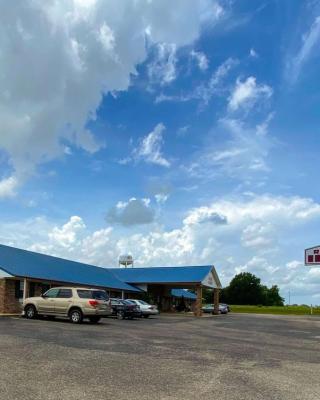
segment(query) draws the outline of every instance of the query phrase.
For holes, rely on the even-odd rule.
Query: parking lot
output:
[[[125,320],[107,319],[98,325],[74,325],[66,321],[30,320],[15,318],[0,318],[0,400],[23,400],[136,399],[180,399],[215,398],[220,400],[247,399],[278,399],[315,400],[320,398],[320,318],[246,315],[232,314],[199,319],[185,316],[161,316],[147,320]]]

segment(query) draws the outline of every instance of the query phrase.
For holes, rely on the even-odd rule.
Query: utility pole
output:
[[[291,297],[290,288],[289,291],[289,307],[291,304]]]

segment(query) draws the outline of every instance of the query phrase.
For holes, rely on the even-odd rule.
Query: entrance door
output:
[[[68,310],[72,302],[72,289],[60,289],[58,294],[55,300],[55,312],[56,314],[67,315]]]
[[[51,314],[55,312],[55,303],[57,295],[58,295],[59,289],[53,288],[46,292],[41,298],[38,303],[38,309],[39,313],[47,314]]]

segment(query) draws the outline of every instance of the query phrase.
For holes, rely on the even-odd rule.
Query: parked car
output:
[[[226,307],[228,312],[232,311],[231,310],[229,305],[224,303],[219,303],[223,306]]]
[[[25,299],[23,303],[23,315],[27,318],[31,319],[40,315],[42,316],[65,317],[69,318],[72,323],[81,323],[84,318],[88,318],[91,323],[98,323],[102,317],[106,317],[112,313],[111,307],[107,293],[103,290],[88,288],[57,287],[48,290],[42,295],[38,297],[30,297]]]
[[[141,317],[142,314],[139,307],[134,303],[128,300],[124,300],[115,298],[111,298],[112,315],[116,316],[118,319],[122,319],[126,318],[131,319]]]
[[[214,313],[214,304],[208,304],[201,308],[204,313]],[[219,314],[227,314],[228,312],[228,305],[220,303],[219,306]]]
[[[158,315],[159,313],[159,311],[156,305],[151,305],[146,302],[142,300],[133,299],[129,299],[129,301],[139,306],[141,312],[143,317],[146,318],[147,318],[151,315]]]

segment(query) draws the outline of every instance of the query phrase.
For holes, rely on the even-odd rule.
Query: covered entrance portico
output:
[[[194,314],[199,317],[202,316],[202,288],[209,288],[213,290],[213,295],[214,313],[219,314],[219,291],[222,287],[214,266],[191,266],[189,267],[161,267],[139,268],[118,268],[108,269],[118,276],[117,277],[125,282],[135,286],[142,290],[144,293],[156,303],[161,311],[173,311],[171,290],[179,288],[194,291],[197,297],[194,307]]]

